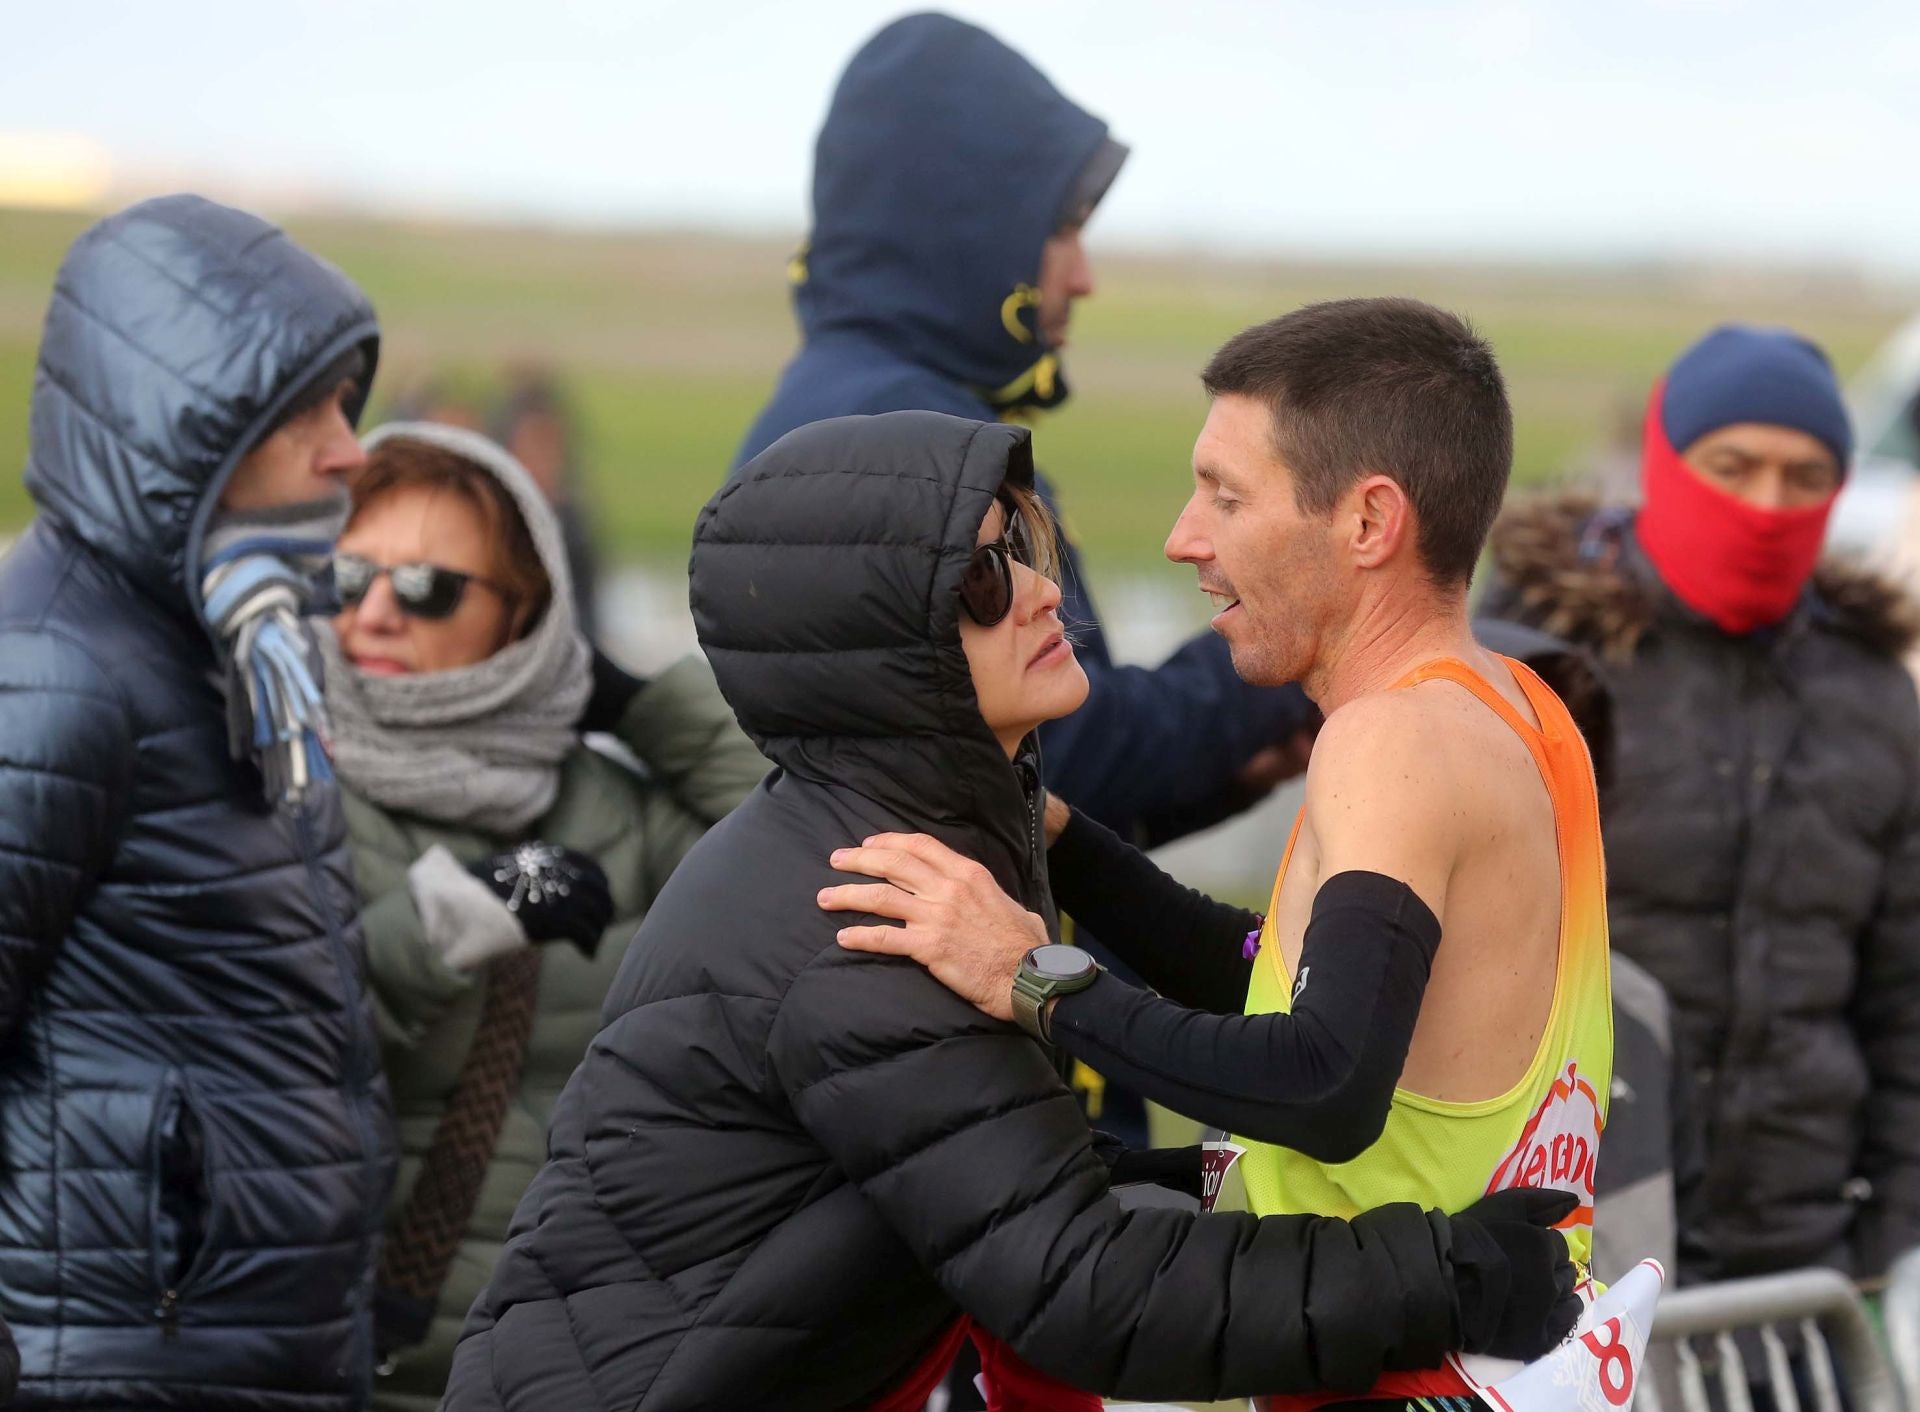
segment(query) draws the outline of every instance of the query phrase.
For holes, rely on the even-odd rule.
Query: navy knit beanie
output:
[[[1701,437],[1723,426],[1752,422],[1789,427],[1812,435],[1834,453],[1844,477],[1851,457],[1852,439],[1848,415],[1831,365],[1820,347],[1788,329],[1727,324],[1715,329],[1691,346],[1672,366],[1667,377],[1661,417],[1671,446],[1680,453]]]

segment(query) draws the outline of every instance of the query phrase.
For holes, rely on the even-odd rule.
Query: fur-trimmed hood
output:
[[[1513,606],[1512,615],[1549,633],[1589,647],[1612,661],[1624,661],[1663,613],[1684,611],[1660,582],[1633,543],[1630,511],[1604,509],[1590,496],[1534,497],[1507,508],[1495,525],[1488,543],[1500,598]],[[1897,659],[1920,641],[1920,604],[1894,582],[1851,561],[1829,557],[1817,567],[1805,605],[1795,611],[1877,653]]]

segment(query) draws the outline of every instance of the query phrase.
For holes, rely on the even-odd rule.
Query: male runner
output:
[[[1306,799],[1264,920],[1186,891],[1090,819],[1050,806],[1055,897],[1141,971],[1165,998],[1093,971],[1072,991],[1054,981],[1031,1026],[1072,1054],[1179,1111],[1255,1139],[1243,1166],[1254,1210],[1349,1214],[1383,1201],[1418,1200],[1457,1211],[1487,1191],[1514,1186],[1568,1187],[1581,1197],[1565,1228],[1577,1260],[1590,1252],[1593,1171],[1609,1086],[1612,1044],[1603,869],[1592,769],[1579,733],[1558,699],[1524,666],[1480,649],[1469,630],[1466,587],[1510,475],[1512,419],[1492,350],[1458,319],[1412,300],[1378,298],[1313,305],[1240,334],[1216,355],[1202,378],[1214,400],[1194,454],[1195,489],[1166,545],[1170,558],[1196,566],[1240,675],[1253,682],[1301,681],[1327,717],[1308,774]],[[833,855],[834,866],[887,880],[828,889],[823,907],[875,913],[906,924],[847,927],[843,946],[910,956],[990,1015],[1013,1018],[1015,981],[1045,933],[976,866],[923,837],[885,836]],[[1380,1399],[1467,1393],[1477,1384],[1472,1370],[1453,1366],[1384,1381]]]

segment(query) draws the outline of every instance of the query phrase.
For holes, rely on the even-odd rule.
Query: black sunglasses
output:
[[[423,562],[385,566],[358,554],[335,553],[332,560],[334,582],[343,606],[356,606],[362,602],[378,577],[387,576],[397,603],[404,614],[426,620],[443,620],[457,611],[469,583],[479,583],[506,598],[510,596],[487,579]]]
[[[1011,565],[1015,562],[1031,567],[1032,561],[1018,513],[1011,505],[1002,500],[1006,528],[1000,539],[975,549],[964,572],[959,589],[963,609],[981,627],[993,627],[1005,619],[1013,608],[1014,586]]]

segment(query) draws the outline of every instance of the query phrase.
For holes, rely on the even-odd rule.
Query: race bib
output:
[[[1209,1213],[1214,1210],[1227,1175],[1247,1150],[1246,1146],[1230,1141],[1207,1141],[1202,1143],[1202,1186],[1200,1204],[1202,1212]]]

